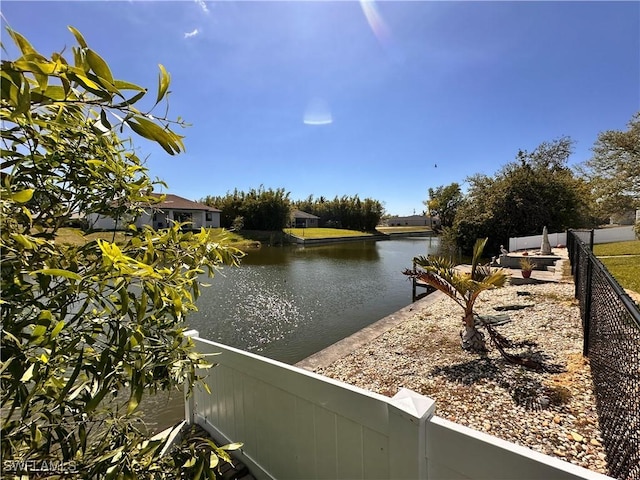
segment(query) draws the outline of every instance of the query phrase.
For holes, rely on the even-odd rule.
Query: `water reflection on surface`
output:
[[[411,299],[411,285],[400,272],[411,265],[412,257],[433,252],[437,246],[437,239],[420,238],[377,242],[368,241],[310,247],[265,247],[248,255],[239,269],[226,269],[214,279],[198,301],[199,312],[194,313],[189,320],[190,326],[200,331],[202,337],[258,353],[288,363],[294,363],[410,303]]]
[[[400,272],[412,266],[412,257],[437,252],[438,239],[425,237],[374,242],[364,241],[309,247],[265,247],[246,256],[240,268],[226,268],[213,279],[205,279],[211,286],[203,289],[197,303],[199,310],[188,318],[189,326],[198,330],[201,337],[250,351],[291,364],[295,363],[411,303],[411,282]],[[174,397],[170,402],[158,399],[159,404],[150,409],[156,413],[148,417],[151,421],[169,425],[183,416],[182,400]]]

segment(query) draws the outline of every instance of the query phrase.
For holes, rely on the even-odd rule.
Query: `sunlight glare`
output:
[[[317,97],[310,100],[303,117],[303,123],[309,125],[324,125],[331,124],[333,121],[332,115],[328,104],[324,99]]]
[[[374,34],[382,44],[386,44],[390,41],[390,31],[378,10],[375,0],[360,0],[360,4],[364,14]]]

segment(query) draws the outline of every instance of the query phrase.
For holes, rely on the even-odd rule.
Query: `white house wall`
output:
[[[415,216],[401,217],[393,217],[388,219],[387,222],[389,226],[438,226],[439,222],[439,218],[435,218],[427,216],[419,216]]]
[[[117,225],[115,220],[111,217],[98,215],[98,214],[93,213],[86,216],[89,228],[99,230],[111,230],[123,228],[119,223]]]
[[[168,228],[174,219],[174,210],[155,211],[156,221],[153,220],[153,213],[145,212],[135,221],[136,228],[141,228],[146,225],[152,226],[155,228]],[[191,212],[193,223],[192,228],[199,229],[202,227],[209,228],[220,228],[220,212],[208,212],[200,210],[191,211],[187,210],[179,210],[182,212]],[[88,214],[87,219],[90,228],[101,230],[122,230],[126,229],[128,224],[124,222],[118,222],[117,225],[113,218],[96,214]],[[211,220],[207,222],[206,217],[207,212],[211,214]]]
[[[145,211],[136,221],[135,223],[137,228],[141,228],[145,225],[151,225],[152,223],[152,214]]]
[[[220,228],[221,223],[220,216],[221,218],[220,212],[210,212],[212,216],[212,217],[211,221],[206,221],[204,222],[204,226],[208,228]]]

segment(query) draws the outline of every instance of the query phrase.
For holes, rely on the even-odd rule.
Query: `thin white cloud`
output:
[[[197,28],[190,32],[184,33],[184,38],[190,38],[195,36],[199,34],[199,29]]]
[[[209,10],[204,0],[194,0],[200,7],[204,13],[208,14],[209,12]]]

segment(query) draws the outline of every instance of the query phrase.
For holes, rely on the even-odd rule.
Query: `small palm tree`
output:
[[[457,271],[453,262],[442,257],[416,257],[413,262],[422,269],[404,270],[404,274],[423,282],[446,294],[464,309],[462,339],[462,349],[475,351],[486,351],[486,345],[483,333],[476,328],[473,308],[478,297],[485,290],[504,286],[508,276],[501,270],[493,270],[487,265],[480,265],[479,261],[488,238],[477,240],[474,246],[471,270],[470,274]]]

